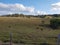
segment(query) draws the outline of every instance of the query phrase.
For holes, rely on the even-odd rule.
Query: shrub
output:
[[[10,28],[11,28],[11,26],[7,26]]]
[[[3,40],[3,42],[9,42],[9,40]]]
[[[43,20],[41,22],[44,26],[45,21]]]
[[[51,19],[50,22],[50,27],[54,29],[57,29],[60,25],[60,19]]]
[[[36,27],[36,29],[39,29],[39,27]]]
[[[24,44],[25,42],[21,40],[20,43]]]
[[[41,29],[42,32],[43,30],[43,28],[39,28]]]
[[[40,45],[49,45],[51,44],[45,43],[40,43]]]
[[[27,16],[27,18],[30,18],[30,16]]]
[[[16,40],[12,40],[13,43],[18,43],[18,40],[14,39]]]

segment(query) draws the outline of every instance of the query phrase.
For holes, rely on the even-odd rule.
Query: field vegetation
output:
[[[12,33],[12,42],[15,43],[29,44],[34,45],[44,45],[42,44],[50,45],[48,44],[52,45],[56,45],[58,37],[58,34],[60,34],[60,28],[54,29],[50,27],[51,21],[50,23],[51,19],[54,19],[52,18],[48,18],[50,17],[46,18],[34,17],[29,16],[31,17],[25,16],[21,17],[23,16],[19,17],[9,17],[3,16],[5,17],[0,17],[0,41],[5,42],[9,42],[10,40],[10,33]],[[53,17],[56,18],[58,17]],[[59,16],[58,18],[60,19]],[[60,23],[59,22],[59,24],[60,24]]]

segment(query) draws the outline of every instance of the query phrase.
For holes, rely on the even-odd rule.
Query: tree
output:
[[[20,17],[24,17],[24,14],[20,14]]]

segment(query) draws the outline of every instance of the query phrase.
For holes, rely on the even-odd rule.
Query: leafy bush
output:
[[[36,29],[39,29],[39,27],[36,27]]]
[[[51,45],[47,43],[46,43],[42,43],[39,45]]]
[[[11,28],[10,24],[8,27]]]
[[[50,27],[54,29],[57,29],[60,25],[60,19],[51,19],[50,22]]]
[[[43,31],[43,28],[40,28],[41,31]]]

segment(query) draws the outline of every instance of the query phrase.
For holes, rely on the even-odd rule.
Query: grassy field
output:
[[[46,42],[52,45],[55,45],[57,41],[57,37],[60,32],[60,29],[58,29],[54,30],[47,26],[41,26],[44,25],[48,25],[50,22],[49,23],[50,19],[46,18],[39,18],[33,17],[29,18],[23,17],[0,17],[0,41],[4,42],[8,42],[10,38],[9,39],[10,35],[9,37],[10,34],[8,33],[12,32],[12,35],[13,43],[20,43],[33,44],[31,45],[35,44],[39,45],[40,43],[45,42]]]

